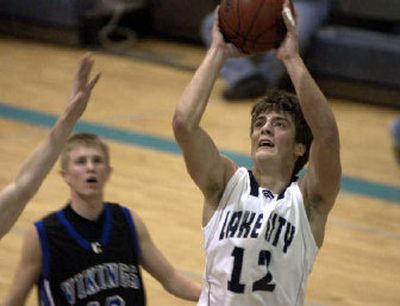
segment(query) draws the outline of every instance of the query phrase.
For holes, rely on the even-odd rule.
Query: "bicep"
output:
[[[42,267],[41,254],[39,239],[36,229],[32,226],[27,233],[25,237],[22,249],[21,258],[14,275],[14,279],[13,279],[10,292],[4,305],[23,305],[31,289],[38,280],[40,276]]]
[[[0,193],[0,212],[1,210],[0,219],[0,238],[4,236],[10,229],[12,227],[24,208],[28,200],[23,196],[14,183],[11,183],[3,189]]]
[[[134,214],[135,223],[137,230],[140,248],[140,262],[143,268],[157,280],[165,286],[168,280],[170,275],[174,272],[174,269],[161,252],[156,246],[152,240],[150,235],[145,225],[142,221],[138,216],[139,215]]]
[[[198,128],[195,132],[181,140],[179,143],[182,150],[187,170],[195,183],[201,190],[206,197],[211,197],[210,193],[219,192],[224,188],[227,179],[234,170],[234,164],[221,155],[215,144],[209,135],[202,129]]]
[[[317,142],[313,142],[310,151],[310,157],[308,170],[304,178],[304,188],[305,188],[308,201],[317,205],[317,210],[321,210],[327,212],[329,212],[333,205],[340,188],[341,178],[341,172],[340,151],[339,138],[328,141],[325,141],[321,143]]]

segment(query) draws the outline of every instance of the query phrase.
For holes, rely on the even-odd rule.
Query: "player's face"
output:
[[[303,145],[295,143],[295,127],[292,117],[285,113],[280,113],[273,111],[261,113],[255,120],[251,137],[251,153],[252,159],[256,161],[269,160],[281,161],[282,163],[291,161],[295,162],[298,157],[303,154]]]
[[[62,175],[67,184],[69,185],[72,191],[82,196],[102,196],[103,188],[110,174],[110,168],[106,160],[105,153],[99,148],[95,147],[75,146],[69,153],[69,158],[67,168],[62,171]]]

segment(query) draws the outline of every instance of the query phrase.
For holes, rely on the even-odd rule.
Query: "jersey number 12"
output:
[[[242,269],[244,253],[244,248],[235,247],[231,254],[234,258],[233,267],[232,271],[231,278],[228,282],[227,286],[230,291],[237,293],[244,293],[245,288],[245,284],[240,283],[240,280]],[[266,275],[252,284],[252,291],[272,291],[275,289],[275,285],[273,281],[273,275],[269,272],[268,267],[271,259],[271,255],[270,251],[266,250],[261,250],[259,254],[258,265],[266,267]]]

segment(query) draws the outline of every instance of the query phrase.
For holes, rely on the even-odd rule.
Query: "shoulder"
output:
[[[26,230],[24,238],[23,247],[23,253],[25,257],[28,257],[32,259],[40,259],[41,257],[41,248],[40,243],[39,234],[35,226],[34,225],[30,225],[28,229]]]
[[[25,233],[25,239],[34,240],[34,239],[38,239],[38,233],[37,229],[35,225],[30,225],[27,229]]]
[[[252,173],[250,170],[244,167],[237,167],[226,182],[222,193],[220,199],[219,197],[219,202],[223,201],[227,196],[233,192],[235,193],[242,192],[249,192],[254,189],[258,190],[259,186]]]
[[[124,222],[124,223],[128,222],[134,229],[136,233],[139,237],[143,235],[143,232],[146,232],[147,230],[144,223],[142,219],[137,212],[134,211],[127,207],[117,203],[113,203],[107,202],[106,204],[110,210],[112,215],[115,222]]]
[[[46,228],[49,227],[56,227],[61,225],[59,221],[59,219],[58,215],[66,209],[64,208],[63,208],[56,211],[50,212],[43,217],[39,220],[34,223],[35,227],[37,227],[42,223]]]
[[[216,211],[221,211],[220,207],[225,207],[227,202],[233,199],[232,197],[236,199],[240,198],[242,193],[249,193],[252,189],[249,170],[243,167],[237,167],[234,172],[229,178],[225,184],[224,187],[215,199],[206,199],[203,212],[203,226],[206,226],[214,215]],[[259,187],[254,187],[257,189]]]
[[[229,180],[230,177],[236,172],[238,168],[240,168],[234,161],[227,157],[223,155],[222,154],[221,158],[225,168],[225,181]]]
[[[238,168],[237,164],[229,158],[221,154],[221,165],[222,165],[219,177],[219,179],[209,179],[206,185],[204,195],[208,200],[212,200],[212,202],[218,201],[221,197],[224,191],[226,186],[233,175],[234,175]]]
[[[226,193],[235,188],[239,182],[249,180],[249,170],[243,167],[239,167],[233,163],[227,168],[222,184],[213,186],[211,184],[209,187],[209,191],[208,196],[205,197],[206,203],[208,202],[213,209],[216,209]],[[230,161],[228,160],[225,162],[230,163]],[[212,190],[210,189],[215,188]]]
[[[254,176],[251,170],[248,169],[244,167],[238,167],[228,180],[225,187],[225,194],[229,191],[238,187],[242,189],[244,188],[247,189],[254,189],[258,190],[259,185]]]
[[[227,158],[226,163],[227,164],[225,178],[223,188],[223,192],[230,185],[234,182],[244,180],[249,180],[250,178],[250,170],[244,167],[239,166],[232,161],[228,159]]]
[[[122,207],[125,211],[125,213],[128,213],[133,223],[138,236],[140,237],[144,235],[143,234],[147,232],[147,229],[142,219],[137,212],[134,211],[126,207],[119,206]]]
[[[316,186],[310,183],[307,175],[306,175],[300,179],[298,184],[303,198],[306,209],[314,214],[322,216],[324,218],[326,218],[330,212],[336,200],[339,191],[339,187],[334,193],[328,195],[322,190],[314,187]]]
[[[105,202],[104,204],[112,211],[120,211],[128,208],[126,208],[126,207],[118,203],[112,202]]]
[[[299,185],[301,192],[303,200],[304,206],[308,220],[316,242],[318,247],[322,246],[325,234],[325,228],[330,209],[325,209],[326,205],[327,206],[322,197],[311,196],[307,193],[307,188],[304,188],[304,180],[301,180]],[[332,204],[328,205],[332,207]]]
[[[116,216],[120,218],[122,216],[128,214],[126,213],[130,213],[130,210],[126,207],[118,203],[109,202],[105,202],[105,206],[114,218],[116,217]]]
[[[134,222],[135,216],[134,218],[134,213],[127,207],[118,203],[109,202],[105,202],[106,208],[111,215],[114,220],[115,221],[119,222],[124,222],[128,220],[128,222]]]

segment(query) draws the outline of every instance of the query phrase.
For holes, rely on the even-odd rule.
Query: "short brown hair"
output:
[[[91,147],[99,148],[103,152],[105,156],[107,166],[110,162],[109,151],[108,147],[97,135],[88,133],[78,133],[71,136],[67,141],[65,145],[61,154],[61,167],[64,171],[67,167],[69,162],[69,154],[72,149],[78,146]]]
[[[280,90],[270,90],[266,95],[256,102],[251,111],[251,134],[253,131],[255,122],[258,116],[266,111],[275,111],[279,113],[285,113],[291,116],[295,125],[295,142],[305,144],[306,150],[305,154],[297,159],[292,176],[295,176],[304,166],[308,161],[310,148],[313,138],[311,130],[304,118],[298,99],[296,95]]]

